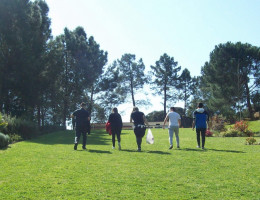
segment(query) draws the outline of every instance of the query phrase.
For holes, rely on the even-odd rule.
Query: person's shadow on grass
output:
[[[157,151],[148,151],[150,150],[147,151],[143,150],[139,152],[137,150],[127,149],[122,149],[121,151],[129,152],[142,153],[150,153],[159,154],[166,155],[171,154],[169,152]]]
[[[86,150],[80,149],[76,151],[86,152],[95,153],[102,153],[113,154],[109,151],[97,150],[88,149]]]
[[[247,152],[232,150],[225,150],[213,149],[209,149],[207,148],[203,150],[198,148],[197,149],[187,148],[183,148],[185,149],[181,149],[179,150],[190,151],[202,152],[213,151],[222,152],[237,153],[245,153]]]
[[[223,152],[236,153],[247,153],[243,151],[230,150],[226,150],[212,149],[208,149],[206,150],[212,151]]]

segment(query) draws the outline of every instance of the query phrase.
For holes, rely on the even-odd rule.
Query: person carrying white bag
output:
[[[151,129],[148,129],[148,132],[146,138],[146,142],[149,144],[153,144],[154,143],[154,139]]]
[[[144,137],[146,129],[146,126],[143,124],[147,124],[145,125],[149,126],[149,124],[143,112],[140,112],[138,108],[136,107],[134,107],[132,113],[131,112],[130,122],[135,124],[134,125],[133,128],[134,128],[134,132],[136,136],[136,140],[138,148],[137,151],[141,152],[141,148],[142,138]]]

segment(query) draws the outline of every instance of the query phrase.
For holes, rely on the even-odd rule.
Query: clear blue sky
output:
[[[234,43],[240,41],[244,43],[249,43],[256,46],[260,46],[260,0],[72,0],[46,0],[50,10],[49,15],[52,21],[52,32],[54,36],[61,34],[66,26],[72,31],[78,26],[82,26],[85,30],[88,36],[92,35],[99,44],[102,49],[108,52],[108,64],[121,57],[124,53],[131,53],[136,55],[138,59],[142,58],[148,70],[150,65],[154,65],[161,55],[165,53],[174,58],[183,69],[188,68],[193,76],[200,75],[200,71],[205,62],[209,60],[209,55],[216,45],[230,41]],[[162,110],[162,107],[152,110]]]

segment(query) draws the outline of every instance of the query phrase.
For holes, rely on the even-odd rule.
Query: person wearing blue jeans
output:
[[[176,112],[174,107],[172,107],[171,106],[170,111],[166,116],[164,120],[163,129],[165,128],[165,125],[168,120],[169,120],[169,124],[168,128],[169,138],[170,145],[169,149],[172,149],[173,147],[173,135],[175,132],[175,136],[176,140],[177,148],[180,148],[179,141],[179,128],[181,125],[181,119],[180,115]]]
[[[205,143],[205,135],[207,127],[208,122],[209,120],[209,116],[208,112],[204,110],[203,105],[203,103],[199,103],[198,106],[198,108],[194,111],[193,116],[194,121],[193,119],[192,130],[193,128],[193,131],[196,126],[197,143],[197,148],[200,148],[200,136],[202,140],[202,149],[204,149]]]

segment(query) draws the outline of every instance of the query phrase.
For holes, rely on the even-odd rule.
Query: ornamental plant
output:
[[[246,144],[248,145],[252,145],[256,143],[256,139],[252,137],[248,137],[246,140]]]
[[[253,136],[254,135],[252,131],[248,128],[248,122],[247,122],[243,120],[240,121],[235,123],[235,125],[233,127],[234,130],[238,131],[238,135],[242,135],[241,136],[245,135],[249,137]]]
[[[206,137],[212,137],[213,136],[213,132],[212,132],[208,129],[206,132]]]

